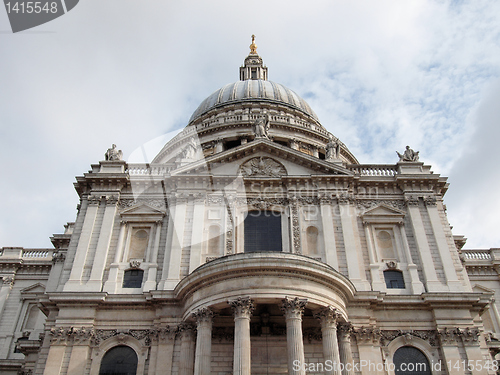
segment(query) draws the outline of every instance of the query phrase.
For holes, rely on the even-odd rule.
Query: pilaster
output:
[[[332,214],[332,205],[331,207],[332,200],[324,197],[320,197],[320,208],[321,212],[322,224],[324,235],[325,251],[326,263],[330,265],[335,269],[338,270],[338,259],[335,238],[334,224]]]

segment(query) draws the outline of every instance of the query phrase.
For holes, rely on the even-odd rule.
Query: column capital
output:
[[[197,310],[192,314],[193,316],[196,320],[198,325],[202,323],[211,323],[215,314],[212,310],[206,307],[202,307]]]
[[[194,325],[186,322],[182,322],[177,326],[176,333],[182,338],[194,338],[194,336],[196,329]]]
[[[331,306],[329,306],[315,311],[313,315],[314,317],[320,321],[322,326],[328,326],[332,325],[334,329],[335,328],[338,320],[341,315],[337,310],[337,309]]]
[[[237,318],[243,317],[250,318],[251,315],[254,309],[254,305],[253,300],[248,297],[238,297],[236,300],[228,301],[228,304],[231,305],[232,309],[233,309],[234,317]]]
[[[300,299],[297,297],[294,298],[286,297],[282,301],[281,310],[284,312],[287,319],[292,318],[301,318],[304,310],[307,304],[307,299]]]
[[[350,341],[350,335],[353,331],[353,327],[351,323],[350,322],[346,322],[344,323],[340,323],[338,326],[338,330],[340,334],[340,338],[345,340]]]

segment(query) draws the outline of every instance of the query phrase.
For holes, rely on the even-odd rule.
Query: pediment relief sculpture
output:
[[[285,168],[282,164],[271,158],[265,157],[255,157],[242,164],[240,167],[240,172],[243,176],[248,177],[277,177],[288,174]]]

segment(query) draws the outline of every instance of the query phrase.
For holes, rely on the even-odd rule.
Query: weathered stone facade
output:
[[[102,160],[74,184],[81,199],[75,223],[69,223],[64,234],[52,237],[55,250],[3,248],[0,257],[0,372],[7,374],[100,374],[110,349],[126,347],[133,350],[137,374],[303,374],[329,362],[352,364],[354,368],[314,370],[331,374],[394,374],[393,370],[377,366],[395,361],[400,348],[413,348],[432,364],[442,364],[429,370],[433,374],[494,374],[494,368],[478,369],[500,351],[498,306],[500,250],[461,250],[465,239],[452,236],[442,199],[448,188],[447,179],[435,173],[408,149],[395,165],[360,165],[344,144],[324,129],[310,107],[291,90],[267,80],[267,69],[253,48],[240,71],[241,80],[212,93],[196,110],[185,130],[168,142],[150,164],[128,164],[114,145]],[[270,231],[263,243],[256,238]],[[249,217],[258,216],[252,227]]]

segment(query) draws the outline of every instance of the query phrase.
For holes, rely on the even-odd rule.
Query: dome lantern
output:
[[[250,54],[246,58],[242,67],[240,67],[240,81],[251,80],[268,80],[268,73],[267,68],[268,67],[264,66],[262,58],[257,54],[257,46],[255,43],[255,35],[252,35],[252,43],[250,46]]]

